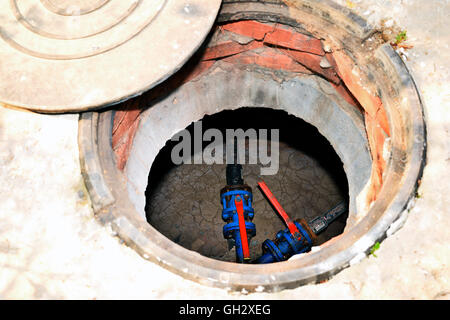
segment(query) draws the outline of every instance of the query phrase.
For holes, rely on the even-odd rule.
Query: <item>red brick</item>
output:
[[[296,61],[316,73],[321,75],[327,79],[327,80],[331,81],[336,84],[339,84],[340,80],[336,72],[333,68],[327,68],[325,69],[320,66],[320,62],[323,57],[317,55],[293,50],[285,49],[279,49],[283,52],[291,57]]]
[[[233,41],[229,41],[224,43],[219,44],[213,47],[207,48],[202,58],[204,60],[209,60],[218,59],[251,50],[262,47],[264,43],[256,41],[253,41],[245,45],[242,45]]]
[[[365,115],[365,124],[370,146],[372,157],[375,162],[376,160],[378,164],[383,170],[385,167],[385,161],[383,157],[383,153],[384,143],[387,136],[384,131],[378,123],[376,119],[372,118],[367,112]]]
[[[377,199],[377,197],[382,187],[381,174],[378,167],[373,166],[372,168],[371,177],[370,179],[371,183],[367,192],[366,198],[366,202],[368,205]]]
[[[363,111],[363,110],[359,103],[351,93],[342,81],[337,85],[333,83],[331,83],[338,93],[350,104],[354,106],[360,110],[362,113]]]
[[[141,97],[136,97],[126,102],[123,108],[116,111],[113,122],[112,135],[112,145],[116,158],[117,167],[121,170],[124,168],[130,151],[135,132],[139,123],[140,107],[140,103]]]
[[[335,70],[336,72],[338,71],[338,67],[335,59],[334,58],[333,54],[331,53],[325,53],[325,56],[328,61]]]
[[[273,32],[267,33],[264,39],[264,43],[267,43],[272,45],[279,46],[296,50],[310,53],[318,55],[324,55],[321,41],[319,40],[294,31],[280,28],[275,28]]]
[[[350,58],[340,51],[334,51],[333,56],[337,65],[337,70],[336,70],[346,86],[364,109],[370,116],[372,119],[376,119],[378,123],[389,137],[390,135],[390,131],[387,116],[380,98],[375,94],[371,93],[368,89],[364,87],[359,76],[353,72],[354,64]]]
[[[312,74],[310,73],[312,72],[288,56],[284,54],[273,48],[265,47],[262,52],[258,52],[250,51],[240,54],[226,58],[222,61],[233,63],[244,64],[256,64],[264,67],[278,70],[282,70],[300,73]]]
[[[377,122],[387,135],[390,136],[390,130],[388,118],[385,110],[382,104],[381,106],[377,112],[376,116],[376,120]]]
[[[206,61],[202,61],[197,64],[194,69],[191,70],[186,76],[183,80],[183,83],[185,83],[193,80],[205,72],[212,67],[212,66],[215,62],[215,60],[208,60]]]
[[[222,28],[224,30],[230,31],[234,33],[253,38],[260,41],[263,40],[266,34],[274,30],[274,27],[269,25],[254,21],[250,20],[246,21],[240,21],[227,24],[223,25]]]
[[[120,141],[117,143],[113,149],[115,154],[116,160],[116,165],[119,170],[123,170],[125,166],[129,156],[134,138],[136,132],[139,124],[139,118],[130,125],[124,135],[120,137]]]
[[[331,83],[335,88],[338,93],[349,103],[354,106],[358,108],[360,112],[364,113],[364,110],[357,99],[356,99],[347,87],[343,81],[339,81],[341,82],[338,84]],[[337,73],[338,73],[338,67],[336,62],[332,54],[333,53],[326,53],[325,56],[326,58]]]
[[[121,110],[116,111],[113,124],[112,135],[112,144],[113,148],[122,138],[125,135],[132,123],[134,123],[138,117],[140,113],[139,102],[139,98],[135,98],[126,103],[126,107]]]
[[[378,123],[376,118],[371,117],[366,111],[365,116],[365,123],[369,144],[371,154],[373,163],[372,165],[371,184],[371,188],[367,195],[367,204],[375,200],[382,186],[383,182],[382,176],[384,171],[386,168],[386,162],[383,156],[384,146],[387,135]]]

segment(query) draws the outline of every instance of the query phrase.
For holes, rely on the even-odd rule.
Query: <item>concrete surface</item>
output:
[[[0,108],[0,297],[4,299],[128,299],[132,298],[145,299],[319,299],[450,299],[449,205],[450,183],[450,137],[449,54],[450,32],[447,25],[450,8],[449,1],[402,0],[386,1],[382,0],[364,1],[339,1],[377,25],[383,17],[390,24],[394,22],[407,31],[408,43],[415,47],[405,52],[407,64],[416,80],[425,105],[428,145],[427,162],[416,202],[411,206],[405,225],[397,232],[382,242],[376,254],[341,272],[328,282],[270,294],[258,293],[247,295],[206,287],[181,278],[143,259],[132,250],[122,245],[112,232],[95,221],[82,182],[78,158],[77,133],[78,115],[43,115],[7,108]]]

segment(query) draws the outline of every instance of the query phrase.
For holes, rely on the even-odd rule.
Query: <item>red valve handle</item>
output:
[[[235,204],[238,216],[238,220],[240,232],[241,242],[244,260],[249,260],[250,258],[249,248],[248,243],[248,239],[246,230],[244,214],[243,205],[243,200],[240,196],[236,196],[238,197],[235,197]]]
[[[282,218],[287,226],[290,232],[294,237],[295,238],[300,240],[301,238],[301,234],[298,229],[297,227],[287,214],[282,207],[265,183],[266,182],[260,181],[262,182],[258,182],[258,184],[271,203]]]

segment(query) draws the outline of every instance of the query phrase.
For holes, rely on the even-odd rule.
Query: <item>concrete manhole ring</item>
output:
[[[0,7],[0,60],[9,62],[0,64],[0,101],[7,104],[48,113],[90,110],[119,102],[145,91],[167,78],[181,67],[197,49],[208,33],[215,19],[220,6],[221,0],[164,0],[150,1],[146,0],[74,1],[26,0],[22,1],[2,1]]]
[[[80,116],[79,142],[82,170],[94,209],[101,221],[109,222],[120,238],[144,257],[184,277],[208,285],[235,290],[258,291],[274,291],[329,279],[333,275],[359,261],[367,255],[374,244],[395,232],[405,222],[408,205],[413,198],[422,173],[425,156],[425,130],[421,101],[413,80],[402,60],[390,45],[379,43],[370,48],[370,41],[376,42],[376,31],[371,29],[363,19],[328,1],[284,1],[277,3],[273,1],[247,2],[224,1],[218,20],[219,26],[240,21],[252,21],[272,25],[288,26],[321,41],[326,52],[332,55],[340,79],[351,92],[360,104],[369,153],[372,158],[372,164],[367,175],[371,177],[358,194],[352,194],[354,215],[348,215],[353,219],[344,233],[320,246],[320,250],[303,255],[298,259],[266,265],[244,265],[214,260],[184,248],[167,239],[148,223],[139,211],[127,188],[129,176],[127,169],[119,170],[112,144],[113,123],[117,112],[113,110],[97,113],[85,113]],[[338,139],[329,128],[336,128],[331,118],[324,122],[312,115],[309,120],[299,105],[290,111],[316,126],[333,145],[343,162],[349,179],[349,189],[352,189],[350,173],[361,170],[360,162],[345,160],[349,153],[355,153],[345,139]],[[192,88],[204,88],[213,77],[221,78],[221,73],[217,71],[218,61],[214,62],[215,67],[203,60],[210,70],[193,81],[185,83],[176,89],[177,93],[196,92],[200,95],[206,93]],[[202,118],[202,114],[214,113],[227,108],[236,108],[247,103],[236,101],[227,107],[212,99],[209,111],[190,116],[189,121]],[[321,77],[311,76],[318,88],[329,93],[329,88],[340,85],[333,82],[333,74],[326,74]],[[230,83],[225,89],[251,73],[247,67],[245,75],[223,72],[223,77]],[[169,94],[162,101],[176,109],[173,97]],[[142,112],[144,116],[159,109],[156,103]],[[348,137],[354,137],[360,127],[356,124],[354,131],[347,131]],[[217,54],[217,46],[213,48],[208,47],[207,52]],[[158,144],[168,139],[172,133],[167,133]],[[282,103],[268,107],[283,109]],[[329,82],[325,87],[320,85],[326,77]],[[166,108],[164,115],[169,116],[172,109]],[[132,153],[134,140],[129,140]],[[174,130],[184,129],[180,123]],[[152,165],[149,159],[147,170]],[[362,199],[359,206],[356,198]],[[305,88],[307,81],[300,84]],[[267,105],[263,98],[260,103]],[[135,140],[139,137],[139,128]]]

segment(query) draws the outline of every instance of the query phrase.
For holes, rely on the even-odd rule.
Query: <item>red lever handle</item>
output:
[[[250,258],[249,248],[248,244],[248,240],[245,223],[243,204],[243,200],[240,196],[236,196],[238,197],[235,197],[235,204],[238,216],[238,220],[240,232],[241,242],[244,260],[249,260]]]
[[[262,182],[258,182],[258,184],[261,189],[271,203],[282,218],[287,226],[291,234],[297,239],[301,239],[301,234],[298,229],[297,227],[287,214],[282,207],[265,183],[266,182],[260,181]]]

